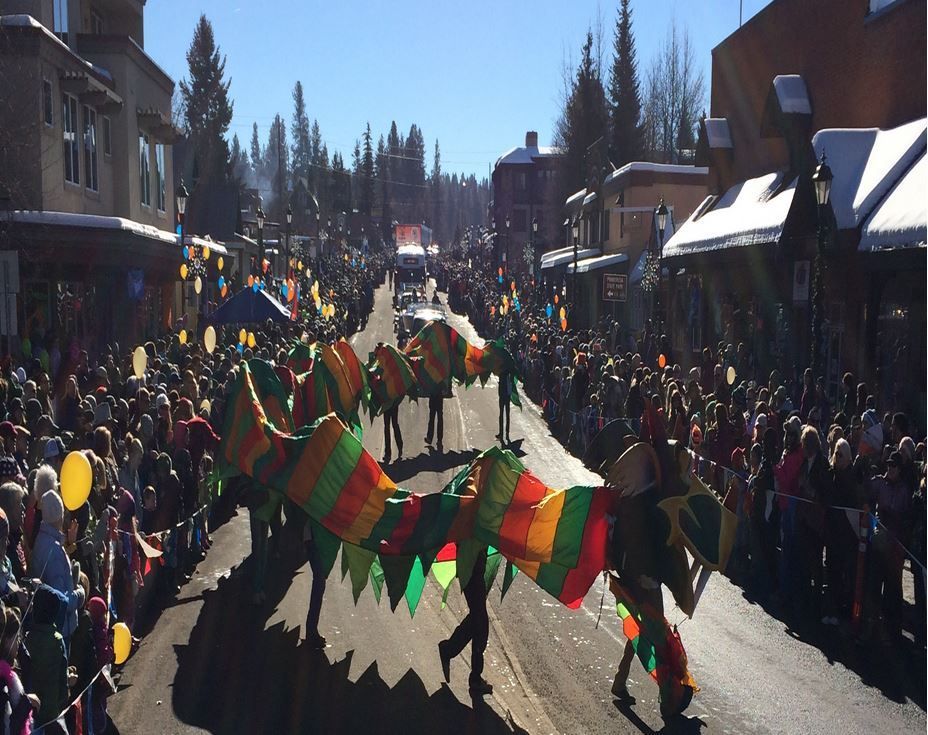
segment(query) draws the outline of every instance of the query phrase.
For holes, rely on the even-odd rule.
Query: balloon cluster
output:
[[[195,293],[199,295],[202,291],[204,279],[207,275],[207,262],[210,258],[211,254],[209,246],[194,243],[189,246],[185,244],[182,250],[184,260],[179,269],[180,275],[183,280],[193,279]],[[225,298],[228,292],[228,284],[221,272],[224,267],[224,258],[220,255],[215,263],[220,274],[217,283],[221,297]]]

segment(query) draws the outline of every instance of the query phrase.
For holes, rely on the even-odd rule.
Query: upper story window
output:
[[[78,104],[76,98],[63,93],[62,97],[63,105],[63,136],[65,181],[75,184],[80,184],[80,175],[79,170],[80,154],[78,136]]]
[[[90,15],[90,33],[96,35],[104,35],[104,20],[102,15],[97,11],[91,8]]]
[[[105,156],[112,156],[111,124],[111,118],[104,116],[103,119],[103,150]]]
[[[518,176],[518,188],[523,191],[526,189],[527,183],[527,178],[525,173],[520,173]]]
[[[83,118],[84,122],[83,137],[85,179],[87,189],[98,192],[98,164],[96,134],[97,136],[97,115],[96,110],[85,105],[83,109]]]
[[[68,18],[68,0],[53,0],[53,17],[54,33],[66,44],[68,44],[68,33],[69,29]]]
[[[155,145],[156,159],[156,187],[157,207],[158,211],[163,212],[166,210],[166,193],[165,170],[165,146],[159,143]]]
[[[140,193],[140,201],[143,206],[151,206],[151,186],[150,163],[150,145],[148,136],[144,134],[140,133],[139,137]]]
[[[46,125],[50,127],[54,125],[53,110],[53,92],[51,80],[43,79],[42,92],[43,119]]]

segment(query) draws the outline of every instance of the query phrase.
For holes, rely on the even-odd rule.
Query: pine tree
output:
[[[614,44],[614,56],[609,89],[609,100],[611,119],[610,155],[613,163],[619,167],[631,161],[642,159],[641,104],[634,37],[632,32],[630,0],[621,0],[621,6],[616,26]]]
[[[293,91],[294,111],[291,127],[292,148],[291,153],[291,160],[293,180],[294,184],[302,178],[309,185],[309,175],[311,160],[311,153],[310,126],[306,108],[302,84],[297,80]]]
[[[361,167],[361,149],[360,140],[356,139],[352,155],[352,164],[350,177],[352,194],[356,197],[360,189]],[[353,208],[359,203],[354,199],[349,205]]]
[[[323,172],[321,168],[321,160],[322,144],[320,128],[317,120],[314,119],[310,134],[310,163],[308,179],[310,188],[318,197],[320,190],[319,182],[323,180]]]
[[[363,216],[370,218],[372,212],[374,199],[374,157],[370,124],[367,123],[363,137],[363,141],[361,161],[360,182],[358,196],[359,210]]]
[[[605,163],[604,144],[608,130],[608,118],[605,95],[598,66],[593,56],[593,33],[588,31],[575,78],[563,111],[557,125],[556,144],[564,150],[558,177],[559,201],[563,201],[572,193],[585,187],[592,176],[600,181]]]
[[[233,137],[232,146],[230,156],[233,181],[240,187],[249,185],[251,180],[251,166],[247,155],[241,145],[237,133]]]
[[[264,165],[266,177],[266,181],[259,181],[259,185],[262,189],[261,193],[267,203],[264,208],[268,215],[279,222],[283,222],[283,215],[286,208],[289,176],[289,156],[287,138],[286,125],[281,116],[277,113],[269,129],[268,143],[264,151]]]
[[[433,164],[430,179],[430,186],[429,190],[431,207],[430,218],[435,238],[441,241],[446,241],[446,235],[441,218],[442,214],[442,205],[441,201],[442,189],[442,178],[440,154],[440,149],[438,139],[436,139],[434,149]]]
[[[391,200],[390,171],[390,161],[383,135],[381,135],[378,142],[377,151],[375,159],[375,175],[379,186],[381,233],[382,239],[386,242],[391,242],[393,235],[392,227],[393,211]]]
[[[205,15],[201,15],[187,54],[189,70],[189,79],[181,80],[180,85],[186,117],[187,129],[191,146],[195,153],[200,185],[209,186],[215,183],[225,182],[230,179],[230,152],[225,136],[229,128],[233,112],[233,104],[229,96],[229,82],[223,79],[226,59],[220,55],[214,36],[212,26]]]
[[[250,159],[253,170],[257,173],[263,162],[263,154],[260,146],[257,123],[253,123],[252,133],[250,147]]]

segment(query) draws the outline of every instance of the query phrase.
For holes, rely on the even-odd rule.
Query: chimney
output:
[[[538,144],[538,133],[535,131],[527,131],[525,138],[525,147],[533,147],[537,148]]]

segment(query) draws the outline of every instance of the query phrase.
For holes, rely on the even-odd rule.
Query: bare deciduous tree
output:
[[[688,30],[678,31],[675,21],[671,21],[666,40],[652,62],[647,74],[642,115],[642,124],[645,149],[651,157],[663,162],[679,162],[694,146],[694,131],[697,120],[697,111],[704,106],[706,93],[704,74],[698,63]]]

